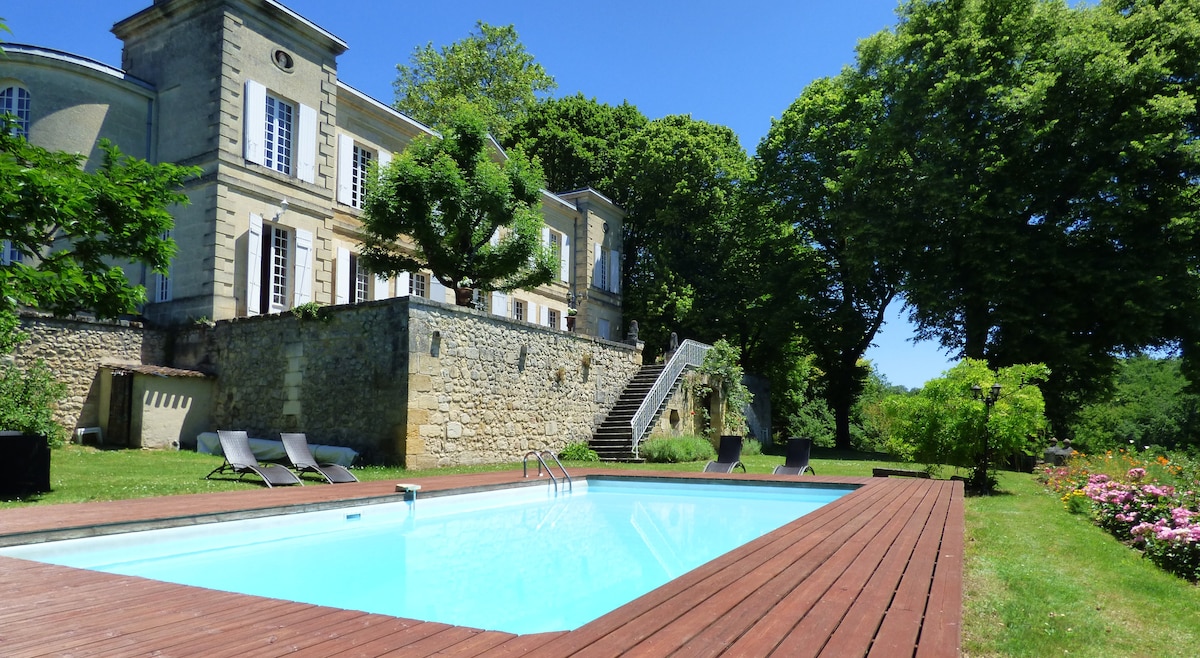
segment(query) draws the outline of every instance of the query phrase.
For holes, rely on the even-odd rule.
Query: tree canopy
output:
[[[438,51],[431,42],[413,50],[409,65],[397,64],[398,75],[394,85],[397,109],[432,126],[439,126],[448,121],[460,105],[469,104],[481,110],[491,133],[503,142],[514,124],[535,105],[538,93],[556,89],[556,82],[523,46],[513,25],[494,26],[478,21],[475,33]]]
[[[470,106],[461,106],[450,119],[442,138],[420,137],[381,171],[377,182],[370,183],[361,219],[365,236],[362,260],[369,270],[388,276],[428,268],[442,284],[455,290],[458,305],[471,305],[474,289],[504,291],[535,287],[552,280],[557,267],[552,253],[541,245],[542,216],[540,210],[543,180],[540,168],[515,148],[501,163],[493,159],[485,119]],[[415,242],[416,255],[409,255],[400,244],[403,235]]]
[[[1044,0],[956,0],[944,2],[910,2],[902,7],[900,24],[860,45],[860,71],[883,96],[887,118],[882,143],[910,158],[906,181],[892,192],[906,213],[891,226],[905,266],[904,291],[921,335],[996,366],[1044,361],[1054,372],[1046,386],[1049,412],[1061,429],[1079,403],[1102,393],[1119,354],[1178,340],[1194,346],[1200,320],[1196,268],[1200,251],[1196,233],[1200,152],[1195,148],[1196,90],[1200,61],[1194,56],[1200,29],[1195,2],[1111,2],[1075,7]]]
[[[100,144],[105,156],[94,172],[84,170],[82,155],[53,152],[30,144],[6,122],[0,132],[0,235],[19,256],[0,268],[0,314],[13,315],[20,306],[48,310],[60,316],[86,310],[106,319],[133,312],[146,300],[143,286],[133,285],[119,263],[130,261],[145,265],[155,272],[165,273],[176,248],[173,241],[164,235],[174,225],[169,206],[188,203],[181,184],[199,173],[199,169],[166,164],[153,164],[123,155],[117,147],[105,141]]]
[[[634,106],[626,102],[618,106],[610,106],[578,94],[563,98],[541,100],[516,122],[505,146],[522,148],[529,156],[537,159],[544,169],[549,190],[561,192],[591,187],[615,199],[625,196],[614,188],[612,178],[618,164],[621,144],[645,127],[648,121]]]

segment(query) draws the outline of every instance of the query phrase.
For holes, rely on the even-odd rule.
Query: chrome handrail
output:
[[[550,478],[556,493],[558,492],[558,480],[550,468],[549,464],[543,459],[543,455],[548,455],[557,465],[561,471],[569,491],[573,491],[573,482],[569,474],[555,453],[548,450],[533,450],[526,453],[523,459],[523,477],[528,477],[528,458],[533,455],[536,459],[538,464],[538,477],[540,477],[544,467],[547,474]]]
[[[686,367],[699,367],[711,346],[688,339],[683,341],[671,355],[655,383],[631,419],[632,449],[634,457],[638,458],[639,444],[649,428],[659,407],[670,394],[677,379]]]

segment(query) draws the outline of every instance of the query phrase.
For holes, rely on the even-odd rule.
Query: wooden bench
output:
[[[880,468],[873,468],[872,473],[874,477],[910,477],[930,479],[931,475],[925,471],[900,469]]]

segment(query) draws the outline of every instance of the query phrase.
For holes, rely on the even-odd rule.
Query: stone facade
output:
[[[451,303],[454,294],[424,270],[382,280],[358,269],[356,255],[362,246],[361,188],[368,163],[386,163],[416,138],[437,138],[433,130],[354,89],[338,76],[337,59],[348,46],[342,40],[274,0],[147,0],[147,7],[111,27],[124,44],[121,68],[34,46],[6,46],[0,61],[0,88],[29,94],[28,140],[43,147],[91,155],[88,167],[96,167],[99,139],[109,137],[125,152],[154,161],[199,166],[204,174],[186,186],[190,204],[173,210],[178,252],[165,278],[137,266],[125,269],[133,281],[145,285],[149,293],[143,316],[156,326],[180,326],[199,319],[218,320],[282,312],[310,302],[331,305],[414,295]],[[574,330],[610,340],[623,337],[620,290],[621,208],[591,189],[560,193],[543,190],[543,243],[561,255],[556,279],[534,290],[492,294],[480,302],[491,314],[568,330],[568,308],[576,308]]]

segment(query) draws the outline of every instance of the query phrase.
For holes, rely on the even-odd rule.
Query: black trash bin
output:
[[[10,431],[0,431],[0,496],[22,496],[50,491],[50,451],[47,437],[43,436]]]

